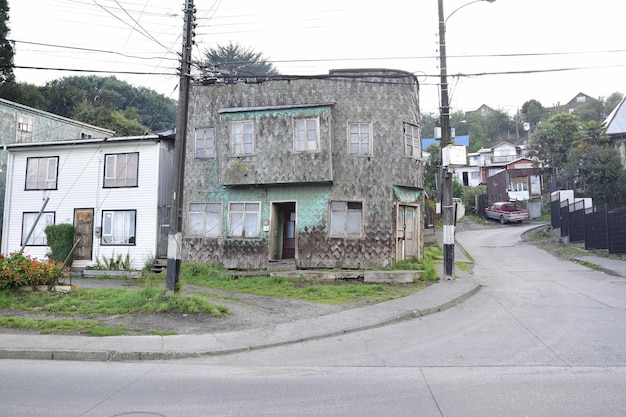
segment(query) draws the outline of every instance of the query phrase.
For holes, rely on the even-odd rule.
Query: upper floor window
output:
[[[232,153],[235,155],[248,155],[253,154],[255,149],[254,126],[253,121],[232,122],[232,137],[231,135]]]
[[[420,131],[418,126],[413,125],[405,123],[404,126],[405,155],[406,156],[416,158],[420,157],[420,151],[421,147],[420,138]]]
[[[222,203],[189,203],[189,235],[194,236],[217,237],[220,235],[220,228],[222,213]]]
[[[348,128],[348,155],[372,155],[373,151],[372,136],[372,128],[371,123],[349,123]]]
[[[27,157],[26,177],[25,190],[40,190],[57,189],[58,161],[59,157]]]
[[[363,215],[362,202],[331,201],[331,236],[346,237],[356,237],[361,236],[362,232]]]
[[[135,245],[136,223],[136,210],[111,210],[102,212],[102,222],[101,245]]]
[[[109,154],[105,155],[104,180],[104,188],[130,187],[134,187],[138,185],[138,161],[139,153],[120,153],[118,154]]]
[[[17,133],[16,142],[20,143],[32,142],[33,132],[34,118],[30,116],[19,115],[17,121]]]
[[[260,202],[231,202],[229,205],[229,235],[235,237],[259,237]]]
[[[195,130],[195,158],[214,158],[216,154],[215,143],[215,128],[201,128]]]
[[[35,225],[39,212],[23,212],[22,230],[22,237],[21,242],[29,246],[46,246],[47,244],[45,229],[48,225],[54,224],[55,218],[55,212],[44,212]],[[27,237],[28,241],[26,242]]]
[[[294,126],[295,138],[295,151],[319,151],[319,125],[318,118],[299,118],[295,120]]]

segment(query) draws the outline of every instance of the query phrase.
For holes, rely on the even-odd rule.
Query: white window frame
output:
[[[138,187],[139,160],[139,152],[132,152],[128,153],[105,154],[104,173],[103,188],[117,188]],[[134,169],[129,170],[129,162],[132,158],[136,161],[134,166],[130,167]]]
[[[233,155],[252,155],[255,151],[255,141],[254,122],[249,120],[244,121],[233,121],[231,125],[231,151]]]
[[[208,159],[215,158],[216,154],[215,128],[211,127],[207,128],[195,128],[195,158],[200,159]]]
[[[58,155],[53,157],[28,157],[27,160],[25,186],[25,190],[52,190],[57,189],[58,171],[58,163],[59,159]]]
[[[18,115],[17,119],[16,136],[16,142],[23,143],[32,142],[34,126],[34,117],[25,115]]]
[[[421,156],[421,139],[420,128],[416,125],[404,123],[404,132],[405,152],[405,156],[410,157],[416,159]]]
[[[55,212],[43,212],[37,223],[37,224],[25,246],[47,246],[47,238],[45,232],[46,227],[55,223]],[[22,233],[21,242],[23,246],[27,236],[39,213],[37,212],[23,212],[22,217]]]
[[[229,221],[229,237],[241,237],[246,238],[255,237],[259,237],[260,233],[261,202],[245,202],[229,202],[229,213],[228,217]]]
[[[373,134],[372,123],[366,122],[349,122],[347,136],[348,136],[347,147],[347,151],[348,155],[361,156],[372,156],[373,152]]]
[[[319,117],[300,117],[298,118],[294,118],[293,126],[294,136],[294,150],[297,152],[317,152],[320,148]]]
[[[210,202],[204,203],[189,203],[189,219],[188,230],[189,236],[218,237],[221,235],[222,213],[222,203]]]
[[[102,210],[101,235],[101,246],[136,246],[137,210]]]
[[[331,201],[330,206],[330,236],[335,237],[352,237],[357,238],[363,236],[363,203],[359,201]]]

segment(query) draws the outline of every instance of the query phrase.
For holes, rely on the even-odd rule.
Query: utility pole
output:
[[[448,145],[452,145],[451,136],[449,99],[447,77],[446,43],[445,39],[446,25],[447,20],[454,14],[461,9],[472,4],[484,1],[492,3],[496,0],[474,0],[462,5],[456,9],[446,18],[444,14],[443,4],[443,0],[438,0],[439,34],[440,70],[441,84],[441,104],[440,113],[441,135],[441,146],[442,200],[443,222],[444,268],[443,280],[454,280],[454,274],[455,228],[455,208],[453,202],[453,175],[452,171],[448,171],[448,167],[444,166],[444,150]]]
[[[185,0],[183,43],[181,58],[180,76],[176,128],[173,170],[171,188],[172,192],[170,208],[170,214],[167,259],[166,292],[173,292],[180,275],[182,244],[182,218],[183,208],[184,171],[186,144],[187,121],[189,93],[191,74],[191,52],[193,43],[195,11],[193,0]]]
[[[452,175],[443,164],[443,156],[444,148],[451,144],[450,112],[447,77],[446,46],[445,37],[445,20],[443,6],[443,0],[438,0],[439,30],[439,38],[441,97],[440,119],[441,129],[441,139],[440,146],[441,150],[442,176],[442,195],[444,270],[443,280],[454,280],[454,226],[453,183]]]

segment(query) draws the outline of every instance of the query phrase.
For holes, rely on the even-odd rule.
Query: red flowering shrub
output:
[[[53,260],[43,261],[16,252],[10,254],[7,258],[0,256],[0,290],[16,288],[22,286],[33,286],[50,284],[56,276],[66,278],[67,272],[62,270],[62,263]]]

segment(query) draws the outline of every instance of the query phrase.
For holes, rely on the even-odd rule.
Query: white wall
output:
[[[75,208],[94,208],[94,233],[101,224],[103,210],[137,210],[136,219],[136,244],[131,246],[101,246],[99,238],[94,236],[92,260],[75,260],[73,267],[85,267],[95,265],[98,258],[130,254],[132,268],[139,269],[156,254],[157,232],[157,202],[159,162],[159,144],[152,141],[130,141],[126,142],[101,142],[97,144],[75,146],[35,147],[24,149],[12,149],[9,155],[9,163],[7,167],[7,176],[4,225],[2,243],[2,251],[4,255],[19,250],[21,246],[22,224],[23,212],[38,212],[46,196],[50,198],[45,211],[55,213],[55,223],[73,223]],[[103,188],[104,155],[110,153],[126,153],[139,151],[138,180],[138,187],[126,188]],[[26,157],[44,157],[46,156],[59,156],[58,189],[43,191],[25,191]],[[43,260],[50,248],[44,246],[26,246],[24,253]]]

